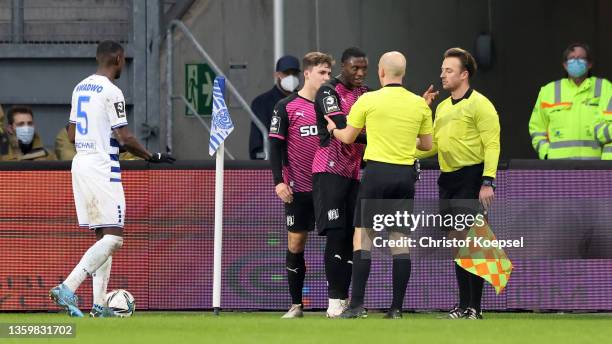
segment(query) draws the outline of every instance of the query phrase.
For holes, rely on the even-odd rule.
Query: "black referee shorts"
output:
[[[482,183],[482,177],[484,166],[483,164],[476,164],[478,165],[467,166],[453,172],[442,172],[439,177],[438,182],[440,199],[478,199],[480,190]]]
[[[402,165],[385,163],[369,160],[363,174],[357,200],[354,221],[354,227],[371,228],[372,219],[375,214],[388,213],[394,213],[399,210],[411,212],[415,191],[415,183],[417,179],[417,173],[413,165]],[[378,202],[375,200],[387,200],[383,202]]]
[[[286,222],[287,230],[291,232],[313,231],[315,226],[315,220],[312,193],[310,192],[293,192],[293,201],[290,203],[284,203],[285,207]]]
[[[484,164],[476,164],[478,165],[467,166],[452,172],[442,172],[438,180],[439,192],[439,200],[440,214],[444,215],[449,214],[453,215],[468,214],[475,215],[482,210],[478,199],[482,182],[482,177]],[[454,228],[447,228],[446,229],[451,230]]]
[[[315,214],[317,231],[319,235],[325,235],[327,229],[339,228],[352,230],[356,200],[359,188],[359,181],[349,178],[329,173],[315,173],[313,176],[313,193]]]

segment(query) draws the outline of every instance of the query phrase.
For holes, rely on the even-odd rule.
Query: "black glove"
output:
[[[158,152],[152,154],[151,158],[148,159],[148,162],[155,163],[168,163],[172,164],[172,163],[177,160],[170,155],[166,153],[162,153]]]

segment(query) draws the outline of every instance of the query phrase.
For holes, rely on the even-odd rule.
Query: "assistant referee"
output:
[[[455,213],[465,211],[467,205],[468,211],[479,210],[478,200],[486,210],[491,206],[494,196],[495,180],[500,150],[500,132],[499,117],[493,105],[486,97],[470,87],[469,82],[476,72],[477,66],[474,57],[467,51],[460,48],[451,48],[445,52],[440,75],[444,90],[450,91],[451,95],[437,106],[434,124],[434,146],[429,152],[417,152],[418,159],[433,156],[437,153],[441,172],[438,182],[441,210]],[[481,302],[484,280],[479,276],[470,273],[455,263],[456,276],[459,288],[459,303],[449,312],[448,317],[452,319],[482,319]],[[452,231],[451,235],[465,236],[465,232]]]
[[[353,143],[363,128],[367,128],[368,143],[366,147],[364,158],[367,162],[359,190],[354,220],[355,230],[353,241],[352,293],[349,308],[341,314],[341,318],[354,318],[367,317],[367,311],[363,308],[366,283],[370,274],[372,241],[374,234],[367,217],[361,215],[362,201],[369,200],[401,200],[400,202],[413,199],[417,174],[414,164],[418,137],[420,150],[429,150],[432,146],[432,126],[431,111],[425,99],[405,89],[402,85],[406,64],[405,56],[398,52],[387,52],[379,59],[378,74],[382,89],[362,95],[353,106],[348,117],[347,126],[343,129],[337,129],[334,122],[328,118],[328,129],[334,137],[347,144]],[[392,248],[393,262],[393,299],[392,304],[385,318],[402,318],[401,310],[408,281],[410,277],[411,263],[408,248]],[[403,234],[399,232],[389,232],[390,239],[401,238]],[[365,205],[364,210],[369,210]]]

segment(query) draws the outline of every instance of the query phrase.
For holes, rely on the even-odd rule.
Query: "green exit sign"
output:
[[[185,98],[197,112],[201,116],[211,116],[212,112],[213,83],[216,75],[209,65],[205,63],[201,63],[199,64],[185,64]],[[195,114],[186,105],[185,116],[194,116]]]

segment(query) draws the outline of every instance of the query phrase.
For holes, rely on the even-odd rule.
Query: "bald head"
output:
[[[399,52],[395,51],[391,51],[386,53],[381,56],[379,63],[379,68],[383,71],[385,76],[391,78],[401,78],[405,75],[406,61],[404,55]]]

